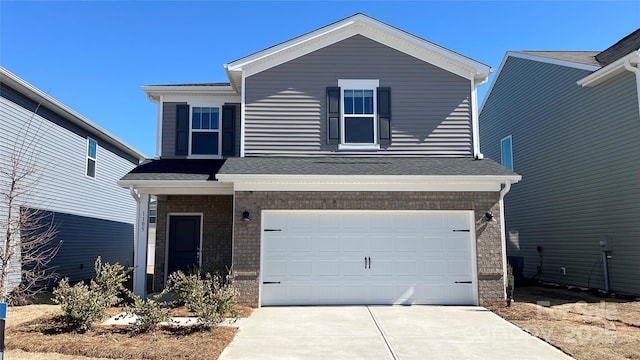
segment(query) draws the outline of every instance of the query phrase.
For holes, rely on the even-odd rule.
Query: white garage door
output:
[[[261,305],[368,304],[446,304],[473,305],[477,303],[474,235],[472,211],[264,211],[262,215]]]

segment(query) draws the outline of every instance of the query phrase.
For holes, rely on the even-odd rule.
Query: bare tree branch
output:
[[[15,136],[15,142],[8,153],[0,154],[0,214],[5,215],[0,220],[0,228],[2,239],[0,245],[0,301],[11,301],[18,297],[27,296],[35,293],[41,285],[56,277],[48,266],[59,250],[61,243],[55,244],[56,230],[52,213],[40,209],[47,204],[32,204],[35,193],[42,178],[42,139],[44,132],[41,122],[33,121],[40,105],[38,105],[29,119]],[[20,269],[20,284],[16,287],[10,286],[9,279],[17,267]]]

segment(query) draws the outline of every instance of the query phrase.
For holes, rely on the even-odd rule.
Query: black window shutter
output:
[[[236,107],[232,105],[224,105],[222,108],[222,156],[235,156],[235,125]]]
[[[327,140],[328,144],[339,144],[340,140],[340,87],[326,87],[327,99]]]
[[[176,131],[175,156],[184,156],[188,155],[189,133],[189,105],[179,104],[176,109]]]
[[[380,143],[382,145],[388,145],[391,140],[391,89],[387,87],[379,87],[377,90],[378,121],[379,122],[378,131]]]

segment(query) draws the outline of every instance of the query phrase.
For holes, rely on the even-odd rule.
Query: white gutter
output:
[[[511,184],[511,180],[506,180],[505,185],[505,186],[500,192],[500,200],[502,201],[505,195],[510,191],[512,183]]]
[[[637,64],[635,67],[631,65],[629,59],[624,60],[624,68],[629,71],[635,73],[636,78],[636,82],[638,102],[639,112],[640,114],[640,70]]]
[[[325,183],[356,183],[379,182],[486,182],[501,182],[516,183],[521,179],[521,175],[415,175],[321,175],[261,174],[217,174],[216,179],[221,182],[287,182],[310,183],[324,182]]]
[[[138,193],[136,191],[134,185],[130,184],[129,187],[130,193],[131,195],[138,204],[140,200],[140,197]]]
[[[624,71],[626,67],[625,68],[625,63],[629,63],[633,60],[635,60],[634,63],[637,64],[640,62],[640,51],[636,50],[608,65],[577,81],[577,84],[583,87],[591,87],[595,86],[609,78]]]

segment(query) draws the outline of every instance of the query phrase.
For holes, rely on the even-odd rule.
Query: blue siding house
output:
[[[62,242],[58,252],[50,265],[58,275],[69,277],[72,282],[93,277],[93,264],[97,256],[108,262],[116,262],[129,266],[133,265],[134,225],[136,217],[136,203],[127,190],[116,185],[118,179],[136,166],[145,157],[142,153],[7,70],[0,67],[0,171],[0,193],[5,193],[10,179],[3,173],[11,167],[11,157],[20,157],[22,163],[33,168],[34,172],[25,182],[29,187],[25,193],[19,196],[14,204],[16,208],[39,210],[51,220],[56,230],[55,244]],[[9,290],[21,281],[21,259],[15,257],[9,279]],[[6,234],[8,202],[3,198],[0,202],[0,233]]]
[[[524,51],[507,53],[494,80],[481,110],[479,122],[482,150],[486,156],[502,160],[502,164],[525,177],[526,181],[516,187],[505,200],[507,247],[507,255],[521,277],[556,283],[615,292],[640,294],[640,150],[639,146],[640,132],[639,94],[640,88],[640,28],[604,51]]]

